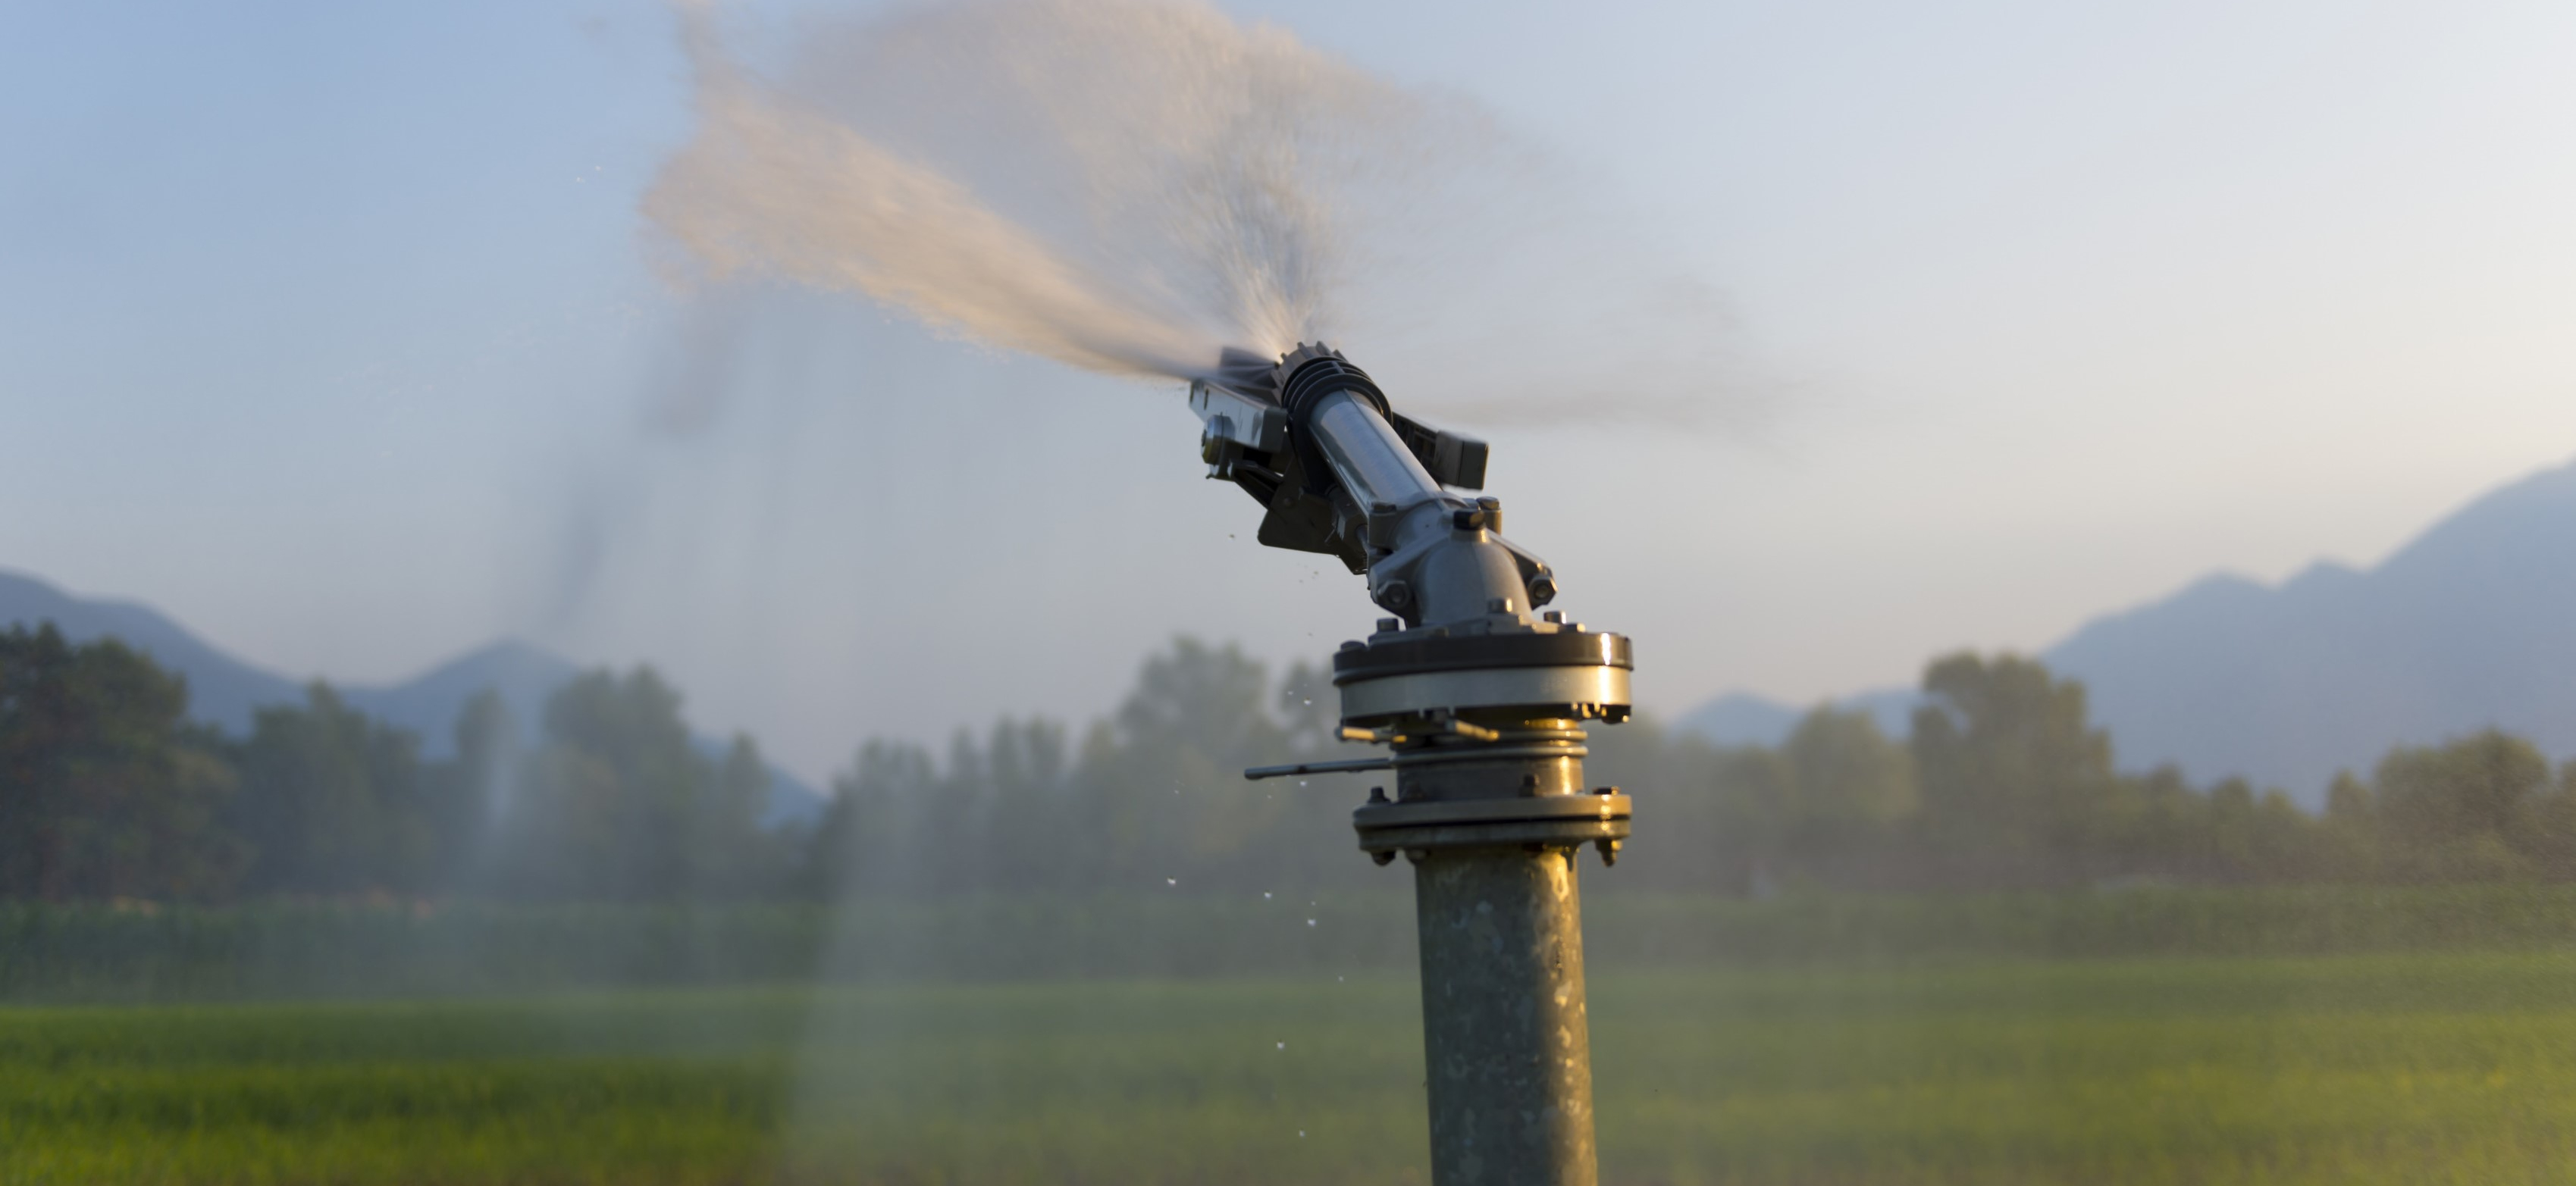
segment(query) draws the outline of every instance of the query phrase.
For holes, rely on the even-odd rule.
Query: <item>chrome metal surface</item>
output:
[[[1328,464],[1359,507],[1386,504],[1402,510],[1443,498],[1443,489],[1373,406],[1349,391],[1329,393],[1317,401],[1308,418],[1309,429]]]
[[[1437,709],[1608,705],[1625,706],[1630,703],[1630,672],[1620,667],[1590,666],[1582,667],[1513,668],[1413,674],[1350,683],[1341,688],[1343,719],[1356,723]]]
[[[1190,408],[1201,418],[1209,434],[1264,452],[1275,452],[1286,447],[1286,412],[1275,404],[1201,380],[1192,382],[1189,395]]]

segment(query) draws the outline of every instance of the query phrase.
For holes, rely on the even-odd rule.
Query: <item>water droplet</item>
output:
[[[1277,1043],[1277,1049],[1284,1051],[1285,1047],[1285,1041],[1281,1041]]]
[[[1306,919],[1306,924],[1311,928],[1317,926],[1317,920],[1313,918]]]
[[[1265,891],[1263,895],[1265,900],[1271,900],[1273,897],[1273,893]]]
[[[1167,877],[1167,886],[1177,886],[1177,879],[1173,878]]]

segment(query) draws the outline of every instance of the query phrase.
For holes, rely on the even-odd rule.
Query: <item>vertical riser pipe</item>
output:
[[[1533,852],[1516,847],[1437,850],[1421,854],[1415,863],[1434,1186],[1595,1186],[1597,1174],[1579,898],[1572,851],[1557,847]]]

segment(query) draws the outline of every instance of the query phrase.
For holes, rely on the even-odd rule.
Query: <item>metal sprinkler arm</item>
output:
[[[1368,573],[1371,599],[1409,625],[1457,623],[1495,612],[1525,612],[1553,601],[1558,587],[1546,562],[1502,537],[1500,500],[1451,494],[1449,487],[1481,488],[1488,448],[1473,438],[1427,426],[1392,411],[1373,379],[1336,352],[1319,344],[1303,346],[1268,367],[1249,355],[1231,352],[1215,378],[1193,382],[1189,402],[1205,426],[1201,444],[1209,478],[1232,481],[1268,509],[1257,536],[1264,545],[1336,555],[1353,573]]]
[[[1333,662],[1344,739],[1387,745],[1386,757],[1253,768],[1245,777],[1392,769],[1397,797],[1377,791],[1353,814],[1360,847],[1383,865],[1403,854],[1415,869],[1434,1186],[1594,1186],[1596,1173],[1575,853],[1589,845],[1610,861],[1630,832],[1630,797],[1584,784],[1585,721],[1621,722],[1629,713],[1629,640],[1531,611],[1555,597],[1555,577],[1544,562],[1501,537],[1501,503],[1449,493],[1483,486],[1484,444],[1397,416],[1373,380],[1320,343],[1285,355],[1275,363],[1234,352],[1190,391],[1210,477],[1232,481],[1267,508],[1258,538],[1266,545],[1333,554],[1367,578],[1372,599],[1391,613],[1365,641],[1345,642]]]

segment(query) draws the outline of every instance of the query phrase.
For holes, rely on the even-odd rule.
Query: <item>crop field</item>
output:
[[[0,1008],[0,1180],[12,1183],[1281,1183],[1426,1180],[1416,1004],[1408,978],[1353,975],[1203,982],[661,990],[437,1002],[85,1006]],[[1604,1177],[1614,1183],[2543,1183],[2576,1179],[2576,954],[2439,952],[2334,956],[2009,961],[1599,974],[1592,990]]]

